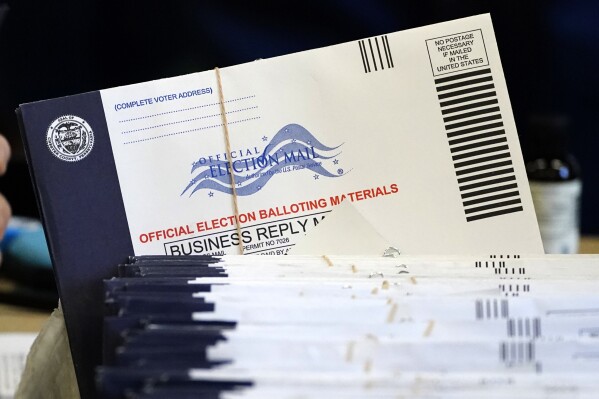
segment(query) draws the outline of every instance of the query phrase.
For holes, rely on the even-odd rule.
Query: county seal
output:
[[[81,160],[87,156],[92,150],[94,142],[94,137],[92,129],[86,121],[78,116],[70,115],[63,115],[52,122],[48,128],[46,138],[46,142],[49,149],[52,154],[63,161],[72,162],[76,162]]]

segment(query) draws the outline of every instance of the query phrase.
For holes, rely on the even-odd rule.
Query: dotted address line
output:
[[[165,115],[175,113],[191,110],[203,108],[222,104],[219,102],[208,104],[181,109],[168,111],[166,112],[158,113],[145,116],[128,119],[122,120],[118,122],[121,123],[138,120],[145,119],[157,116]],[[230,100],[226,100],[225,103],[229,103],[243,100],[256,97],[255,95],[250,95],[252,96],[247,96]]]
[[[193,118],[185,120],[177,121],[148,127],[142,128],[121,132],[121,134],[125,134],[154,129],[166,126],[189,122],[199,120],[215,117],[220,117],[221,113],[210,115],[199,117]],[[226,114],[230,114],[250,110],[259,108],[257,105],[252,107],[244,108],[239,110],[227,111]]]
[[[222,124],[217,124],[183,131],[170,133],[157,136],[149,138],[141,139],[122,143],[125,145],[154,140],[157,139],[172,136],[193,132],[205,130],[224,126],[224,124],[220,123]],[[228,122],[228,125],[259,119],[260,119],[259,115],[258,117],[249,118],[236,121]]]

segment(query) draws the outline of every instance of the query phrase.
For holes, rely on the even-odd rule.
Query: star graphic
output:
[[[313,176],[315,180],[318,180],[319,178],[319,176],[320,175],[316,174]]]
[[[204,177],[204,179],[208,179],[209,177],[209,176],[207,173]]]
[[[262,139],[262,141],[267,141],[268,139],[268,137],[267,136],[263,136]]]
[[[297,141],[294,137],[294,139],[292,139],[292,143],[295,143]]]
[[[190,181],[190,185],[192,185],[196,183],[196,179],[195,178]]]
[[[336,165],[337,165],[339,161],[340,160],[336,159],[332,161],[334,162],[333,163]]]
[[[211,190],[208,194],[209,197],[213,197],[214,195],[214,194]]]
[[[242,185],[242,182],[238,182],[236,183],[238,187]]]

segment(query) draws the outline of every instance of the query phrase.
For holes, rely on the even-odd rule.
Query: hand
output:
[[[0,239],[3,237],[8,223],[11,216],[11,209],[10,205],[4,196],[0,193]],[[8,142],[5,137],[0,134],[0,175],[3,175],[6,171],[11,152],[10,146]]]

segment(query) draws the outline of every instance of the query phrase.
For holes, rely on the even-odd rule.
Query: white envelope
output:
[[[543,251],[490,16],[482,15],[314,50],[220,69],[204,72],[100,91],[135,254],[211,254],[238,253],[240,240],[245,254],[284,254],[343,200],[349,201],[385,240],[399,246],[404,253],[539,253]],[[222,93],[228,133],[219,108]],[[230,154],[225,145],[225,135],[230,139]],[[237,198],[238,212],[234,211],[233,196]],[[241,229],[241,241],[238,236],[237,220]]]

